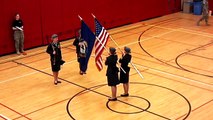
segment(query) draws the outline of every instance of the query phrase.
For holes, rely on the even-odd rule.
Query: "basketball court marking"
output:
[[[145,24],[145,25],[158,28],[170,30],[175,31],[182,32],[190,34],[203,36],[206,37],[213,38],[213,34],[208,33],[211,35],[202,34],[204,33],[200,32],[202,33],[192,30],[188,31],[184,30],[184,28],[172,29],[174,28],[164,27],[157,25]]]
[[[177,75],[176,75],[172,73],[167,72],[153,68],[138,64],[134,63],[136,66],[151,70],[152,71],[156,72],[170,76],[178,78],[185,80],[192,81],[190,82],[195,83],[203,85],[209,87],[213,89],[213,85],[198,81],[188,78]]]
[[[131,45],[141,42],[142,42],[152,39],[156,37],[161,37],[162,36],[173,32],[177,30],[172,30],[168,32],[167,32],[157,35],[153,36],[143,39],[140,41],[133,42],[123,45],[119,46],[120,48]],[[117,47],[116,46],[116,48],[117,48]]]
[[[1,114],[0,113],[0,118],[2,118],[4,120],[12,120],[7,117]]]
[[[0,84],[3,83],[14,80],[15,79],[16,79],[30,75],[37,73],[37,71],[31,73],[29,73],[25,75],[20,76],[6,80],[1,81]],[[155,37],[159,37],[163,35],[168,34],[174,31],[170,31],[156,36],[153,36],[149,38],[142,40],[141,42],[152,39]],[[127,44],[123,46],[120,47],[122,47],[135,44],[139,42],[137,41],[135,42],[134,42]],[[46,68],[41,71],[46,70],[47,70],[51,68]],[[77,60],[74,60],[70,62],[76,61]],[[65,64],[66,64],[66,63],[65,62]]]
[[[11,78],[7,80],[4,80],[0,81],[0,84],[7,82],[9,82],[17,79],[31,75],[37,73],[39,73],[39,71],[34,71],[36,72],[33,72],[23,75],[17,77]],[[68,64],[69,64],[77,61],[78,60],[73,60],[69,62],[67,62],[63,65]],[[51,69],[50,67],[47,68],[40,70],[43,71]]]
[[[104,96],[109,97],[109,96],[96,91],[88,89],[88,88],[78,85],[78,86],[82,87],[86,90],[88,90],[96,93]],[[152,112],[150,113],[155,114],[166,119],[170,119],[165,117]],[[60,78],[60,79],[69,83],[73,84],[73,83],[64,79]],[[33,68],[24,64],[19,63],[22,65],[27,67],[31,68]],[[50,75],[52,74],[50,74],[43,72],[44,73]],[[33,69],[36,70],[36,68]],[[76,85],[75,83],[74,85]],[[149,110],[149,112],[150,112],[150,111]]]
[[[137,82],[130,82],[130,84],[140,84],[149,85],[161,88],[166,89],[173,92],[178,95],[182,97],[187,103],[189,108],[186,115],[185,113],[184,116],[185,116],[184,119],[185,119],[190,115],[191,111],[191,105],[189,101],[185,96],[178,92],[172,89],[162,86],[154,84],[147,83]],[[145,109],[132,104],[128,104],[130,103],[117,99],[119,100],[116,100],[127,105],[137,108],[139,110],[150,113],[151,114],[152,114],[164,119],[171,120],[170,118],[164,116],[148,110],[149,109]],[[69,107],[71,105],[69,105],[72,100],[80,94],[85,91],[87,91],[85,90],[87,89],[83,90],[79,92],[70,98],[70,99],[67,104],[67,111],[70,117],[75,120],[75,119],[70,112]],[[103,86],[107,84],[103,84],[101,85],[94,86],[90,88],[89,87],[89,92],[94,92],[101,95],[108,96],[98,92],[91,89],[94,88],[98,86]],[[109,101],[106,103],[107,104]]]
[[[25,119],[31,120],[31,119],[24,115],[9,107],[1,103],[0,104],[0,105],[6,108],[19,115],[22,117],[27,118]],[[8,117],[2,116],[3,117],[7,118]],[[1,118],[1,113],[0,116]],[[6,118],[6,120],[7,120],[7,119]]]
[[[177,59],[178,57],[184,53],[186,53],[190,51],[191,51],[204,47],[212,44],[212,42],[209,43],[198,47],[193,49],[186,52],[184,52],[177,56],[175,60],[177,65],[180,67],[177,67],[173,65],[167,63],[163,61],[158,58],[155,57],[145,50],[141,44],[140,39],[143,34],[147,31],[151,29],[157,25],[151,25],[151,27],[147,29],[143,32],[141,34],[138,39],[138,42],[142,50],[146,53],[151,57],[157,60],[158,61],[159,61],[165,64],[181,70],[187,71],[188,72],[193,73],[204,76],[209,77],[213,77],[211,76],[195,72],[185,69],[178,64]],[[165,27],[161,27],[159,28],[163,28]],[[173,29],[171,30],[175,30],[177,29]],[[177,30],[178,32],[178,29]]]
[[[166,74],[164,73],[168,74],[171,74],[173,73],[169,73],[164,71],[159,70],[159,71],[163,72],[166,72],[161,74]],[[36,72],[29,73],[29,74],[33,74],[38,72],[40,71],[36,71]],[[178,76],[180,75],[176,75],[174,74],[176,76],[171,76],[174,77]],[[51,68],[47,68],[45,69],[49,69]],[[192,80],[194,79],[191,79],[188,81]],[[182,80],[182,76],[179,76],[181,77]],[[176,31],[176,29],[173,30]],[[150,70],[149,67],[148,70]],[[172,32],[174,31],[169,31]],[[141,67],[140,64],[139,66]],[[136,43],[138,43],[137,41]],[[155,69],[157,70],[159,69]],[[161,72],[157,72],[159,73]],[[172,75],[168,75],[170,76]],[[183,78],[185,78],[184,76]],[[188,77],[187,79],[189,79]],[[199,82],[198,84],[200,84]],[[196,35],[197,35],[197,34],[196,33]],[[43,70],[44,70],[44,69],[43,68]],[[195,79],[195,81],[196,81],[196,80]],[[0,81],[0,83],[1,83],[1,82]],[[202,82],[201,81],[201,83],[202,83]],[[209,84],[208,83],[208,85],[209,85]],[[88,89],[88,88],[87,87],[87,89]],[[178,78],[178,77],[177,77],[177,78]]]
[[[202,82],[191,79],[177,75],[171,74],[172,73],[163,72],[159,70],[154,70],[156,69],[150,68],[142,65],[138,65],[137,63],[137,66],[145,67],[144,68],[153,70],[159,72],[163,74],[167,74],[167,75],[183,79],[195,82],[196,83],[197,83],[207,86],[213,87],[213,86]],[[37,73],[38,73],[38,71],[34,71],[36,72],[28,73],[28,74],[16,77],[6,80],[1,81],[0,84],[3,83],[8,82],[13,80],[18,79],[22,77],[23,77]],[[164,33],[159,35],[153,36],[149,38],[144,39],[141,41],[140,42],[146,41],[155,38],[153,37],[158,37],[162,36],[166,34],[168,34],[175,31],[178,31],[178,29],[171,29],[171,31],[167,32]],[[138,41],[136,42],[132,42],[128,44],[126,44],[122,46],[119,47],[122,47],[135,44],[139,42]],[[66,64],[73,63],[71,62],[76,62],[76,60],[71,61],[64,64]],[[50,69],[51,68],[46,68],[42,70],[41,71]],[[149,25],[152,26],[156,26],[154,25]]]

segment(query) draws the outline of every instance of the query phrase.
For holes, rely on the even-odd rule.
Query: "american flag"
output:
[[[95,35],[96,35],[98,39],[96,39],[95,44],[95,62],[98,69],[100,72],[103,68],[103,64],[101,55],[102,55],[104,48],[106,45],[109,38],[109,35],[106,30],[99,22],[95,17]]]

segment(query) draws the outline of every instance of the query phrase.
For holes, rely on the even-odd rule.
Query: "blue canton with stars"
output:
[[[96,37],[97,36],[101,33],[102,27],[100,23],[99,23],[97,19],[95,19],[95,24],[96,28],[95,26],[96,31],[95,35],[96,33]]]

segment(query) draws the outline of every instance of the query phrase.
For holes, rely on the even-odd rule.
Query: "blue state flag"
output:
[[[86,58],[82,62],[81,70],[84,72],[86,72],[88,63],[89,61],[89,59],[91,55],[92,51],[95,41],[96,38],[94,34],[90,29],[85,23],[82,19],[81,22],[81,38],[87,42]]]

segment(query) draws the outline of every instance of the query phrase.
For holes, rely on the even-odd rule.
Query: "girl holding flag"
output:
[[[73,43],[74,46],[76,46],[76,49],[77,59],[79,63],[80,72],[79,72],[81,75],[86,74],[86,56],[87,48],[88,46],[86,41],[82,39],[81,34],[81,30],[78,31],[79,35],[79,36],[75,38],[74,42]]]
[[[129,96],[129,92],[128,94],[129,88],[129,75],[130,67],[128,67],[129,62],[130,64],[131,58],[132,56],[130,55],[131,51],[131,49],[127,47],[124,47],[124,55],[123,53],[122,58],[119,59],[119,63],[121,63],[121,67],[123,68],[126,73],[124,73],[121,69],[120,72],[120,83],[123,83],[124,93],[125,94],[121,94],[122,97],[126,97]]]
[[[111,86],[112,96],[112,97],[107,100],[111,101],[116,101],[117,99],[116,97],[117,89],[116,85],[120,84],[119,83],[118,74],[119,70],[117,66],[116,65],[118,58],[118,56],[116,54],[116,49],[112,47],[110,47],[109,52],[110,50],[110,55],[106,58],[105,65],[109,66],[107,67],[107,71],[106,76],[107,76],[108,86]]]

